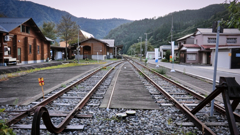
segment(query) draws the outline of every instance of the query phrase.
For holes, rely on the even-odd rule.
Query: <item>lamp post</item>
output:
[[[140,50],[140,61],[142,61],[142,37],[138,37],[141,39]]]

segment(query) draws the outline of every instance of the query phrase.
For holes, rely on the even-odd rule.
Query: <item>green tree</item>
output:
[[[138,43],[136,43],[132,45],[128,48],[127,54],[129,54],[130,56],[131,52],[132,50],[132,55],[134,51],[135,54],[140,54],[140,50],[141,42]],[[154,51],[154,47],[152,46],[150,42],[149,41],[147,47],[148,45],[148,49],[146,50],[150,51]],[[146,41],[142,42],[142,49],[143,49],[142,53],[146,52],[145,51],[145,42]]]
[[[171,54],[170,50],[168,50],[166,51],[165,60],[166,58],[169,62],[170,58],[170,54]]]
[[[66,45],[65,54],[66,60],[67,58],[67,43],[68,43],[75,38],[76,38],[78,29],[79,29],[77,24],[76,23],[76,22],[71,20],[71,16],[68,14],[64,16],[63,15],[61,20],[60,22],[57,26],[58,35],[59,35],[62,40],[66,41]]]
[[[55,23],[53,22],[44,22],[42,27],[40,27],[41,32],[42,30],[43,35],[53,40],[56,40],[56,34],[57,32],[55,27]]]
[[[230,1],[230,3],[228,7],[228,10],[230,14],[229,19],[231,19],[227,21],[228,28],[229,27],[234,27],[239,29],[240,31],[240,2],[239,4],[238,0],[232,0],[234,1]]]

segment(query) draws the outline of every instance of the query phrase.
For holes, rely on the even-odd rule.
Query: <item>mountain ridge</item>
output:
[[[111,30],[105,38],[114,38],[116,44],[124,44],[124,53],[126,53],[128,49],[132,44],[137,43],[137,38],[142,37],[145,41],[145,37],[144,33],[150,33],[148,36],[148,41],[155,47],[159,47],[160,45],[169,44],[171,36],[170,35],[172,17],[173,15],[173,41],[180,37],[190,33],[194,32],[196,27],[211,27],[212,23],[211,21],[216,21],[222,17],[225,19],[229,18],[227,15],[228,13],[224,4],[214,4],[199,9],[178,11],[173,12],[168,14],[164,16],[159,17],[156,19],[144,19],[136,21],[126,24],[124,24],[116,28]]]
[[[57,9],[47,6],[28,1],[10,0],[1,0],[0,3],[0,13],[3,14],[8,17],[17,17],[19,18],[24,17],[33,18],[33,19],[40,28],[45,20],[45,22],[51,21],[55,23],[58,23],[61,19],[62,15],[70,14],[74,22],[75,20],[77,24],[80,25],[81,29],[88,32],[92,34],[97,38],[102,38],[106,36],[110,30],[117,27],[122,24],[132,22],[130,21],[131,20],[114,18],[110,19],[90,19],[82,17],[76,17],[65,11]]]

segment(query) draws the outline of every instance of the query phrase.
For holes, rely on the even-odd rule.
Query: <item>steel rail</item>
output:
[[[133,61],[139,65],[147,69],[160,77],[165,80],[168,81],[173,84],[182,89],[187,90],[185,91],[189,93],[189,94],[202,101],[203,99],[204,101],[205,97],[186,87],[178,83],[173,81],[173,80],[166,77],[147,67],[131,59]],[[224,107],[219,105],[220,104],[214,103],[214,107],[216,110],[218,112],[224,115],[226,115],[226,112]],[[236,121],[240,122],[240,115],[234,112],[233,113]]]
[[[64,94],[66,92],[70,91],[72,87],[73,88],[76,85],[84,81],[89,78],[96,73],[102,69],[102,67],[98,68],[95,69],[97,70],[85,76],[80,80],[71,85],[68,86],[62,90],[58,92],[47,98],[40,103],[34,106],[26,111],[21,113],[17,115],[11,119],[6,123],[7,126],[11,126],[11,125],[16,123],[19,122],[19,121],[27,116],[28,116],[35,111],[35,108],[36,110],[38,106],[44,106],[48,104],[59,97],[60,96]],[[106,65],[104,66],[108,66],[118,62],[119,61],[117,61]]]
[[[166,98],[174,103],[174,107],[175,106],[179,109],[185,114],[187,115],[187,116],[196,126],[197,127],[205,133],[202,134],[211,135],[215,135],[215,133],[210,129],[196,117],[190,112],[188,108],[187,108],[182,105],[176,100],[160,86],[156,83],[143,72],[139,69],[133,64],[130,62],[129,62],[137,71],[142,73],[147,80],[151,82],[150,83],[154,85]]]
[[[65,128],[71,120],[85,105],[97,89],[98,87],[105,79],[111,72],[114,68],[113,66],[98,82],[88,93],[75,107],[66,117],[60,124],[56,127],[52,124],[50,116],[46,108],[42,106],[38,106],[38,107],[35,111],[34,118],[32,124],[32,129],[31,134],[34,135],[40,135],[40,121],[42,116],[43,120],[43,121],[46,126],[47,129],[52,133],[61,133]],[[117,66],[122,63],[122,62],[115,65]]]

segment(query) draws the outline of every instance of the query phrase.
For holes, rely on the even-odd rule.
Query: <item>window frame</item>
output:
[[[208,38],[208,43],[216,43],[216,38]]]
[[[40,54],[40,46],[38,44],[37,49],[38,54]]]
[[[189,53],[188,55],[187,53],[187,58],[186,56],[187,60],[192,61],[196,61],[197,59],[197,54],[195,53]],[[194,55],[195,57],[195,59],[190,59],[189,60],[189,56],[192,56],[190,58],[193,58]]]
[[[233,43],[233,44],[236,44],[237,43],[237,38],[228,38],[226,39],[226,43]],[[234,41],[234,42],[231,42],[231,41]],[[230,42],[229,42],[230,41]]]
[[[32,52],[32,45],[29,45],[29,54],[33,53]]]

